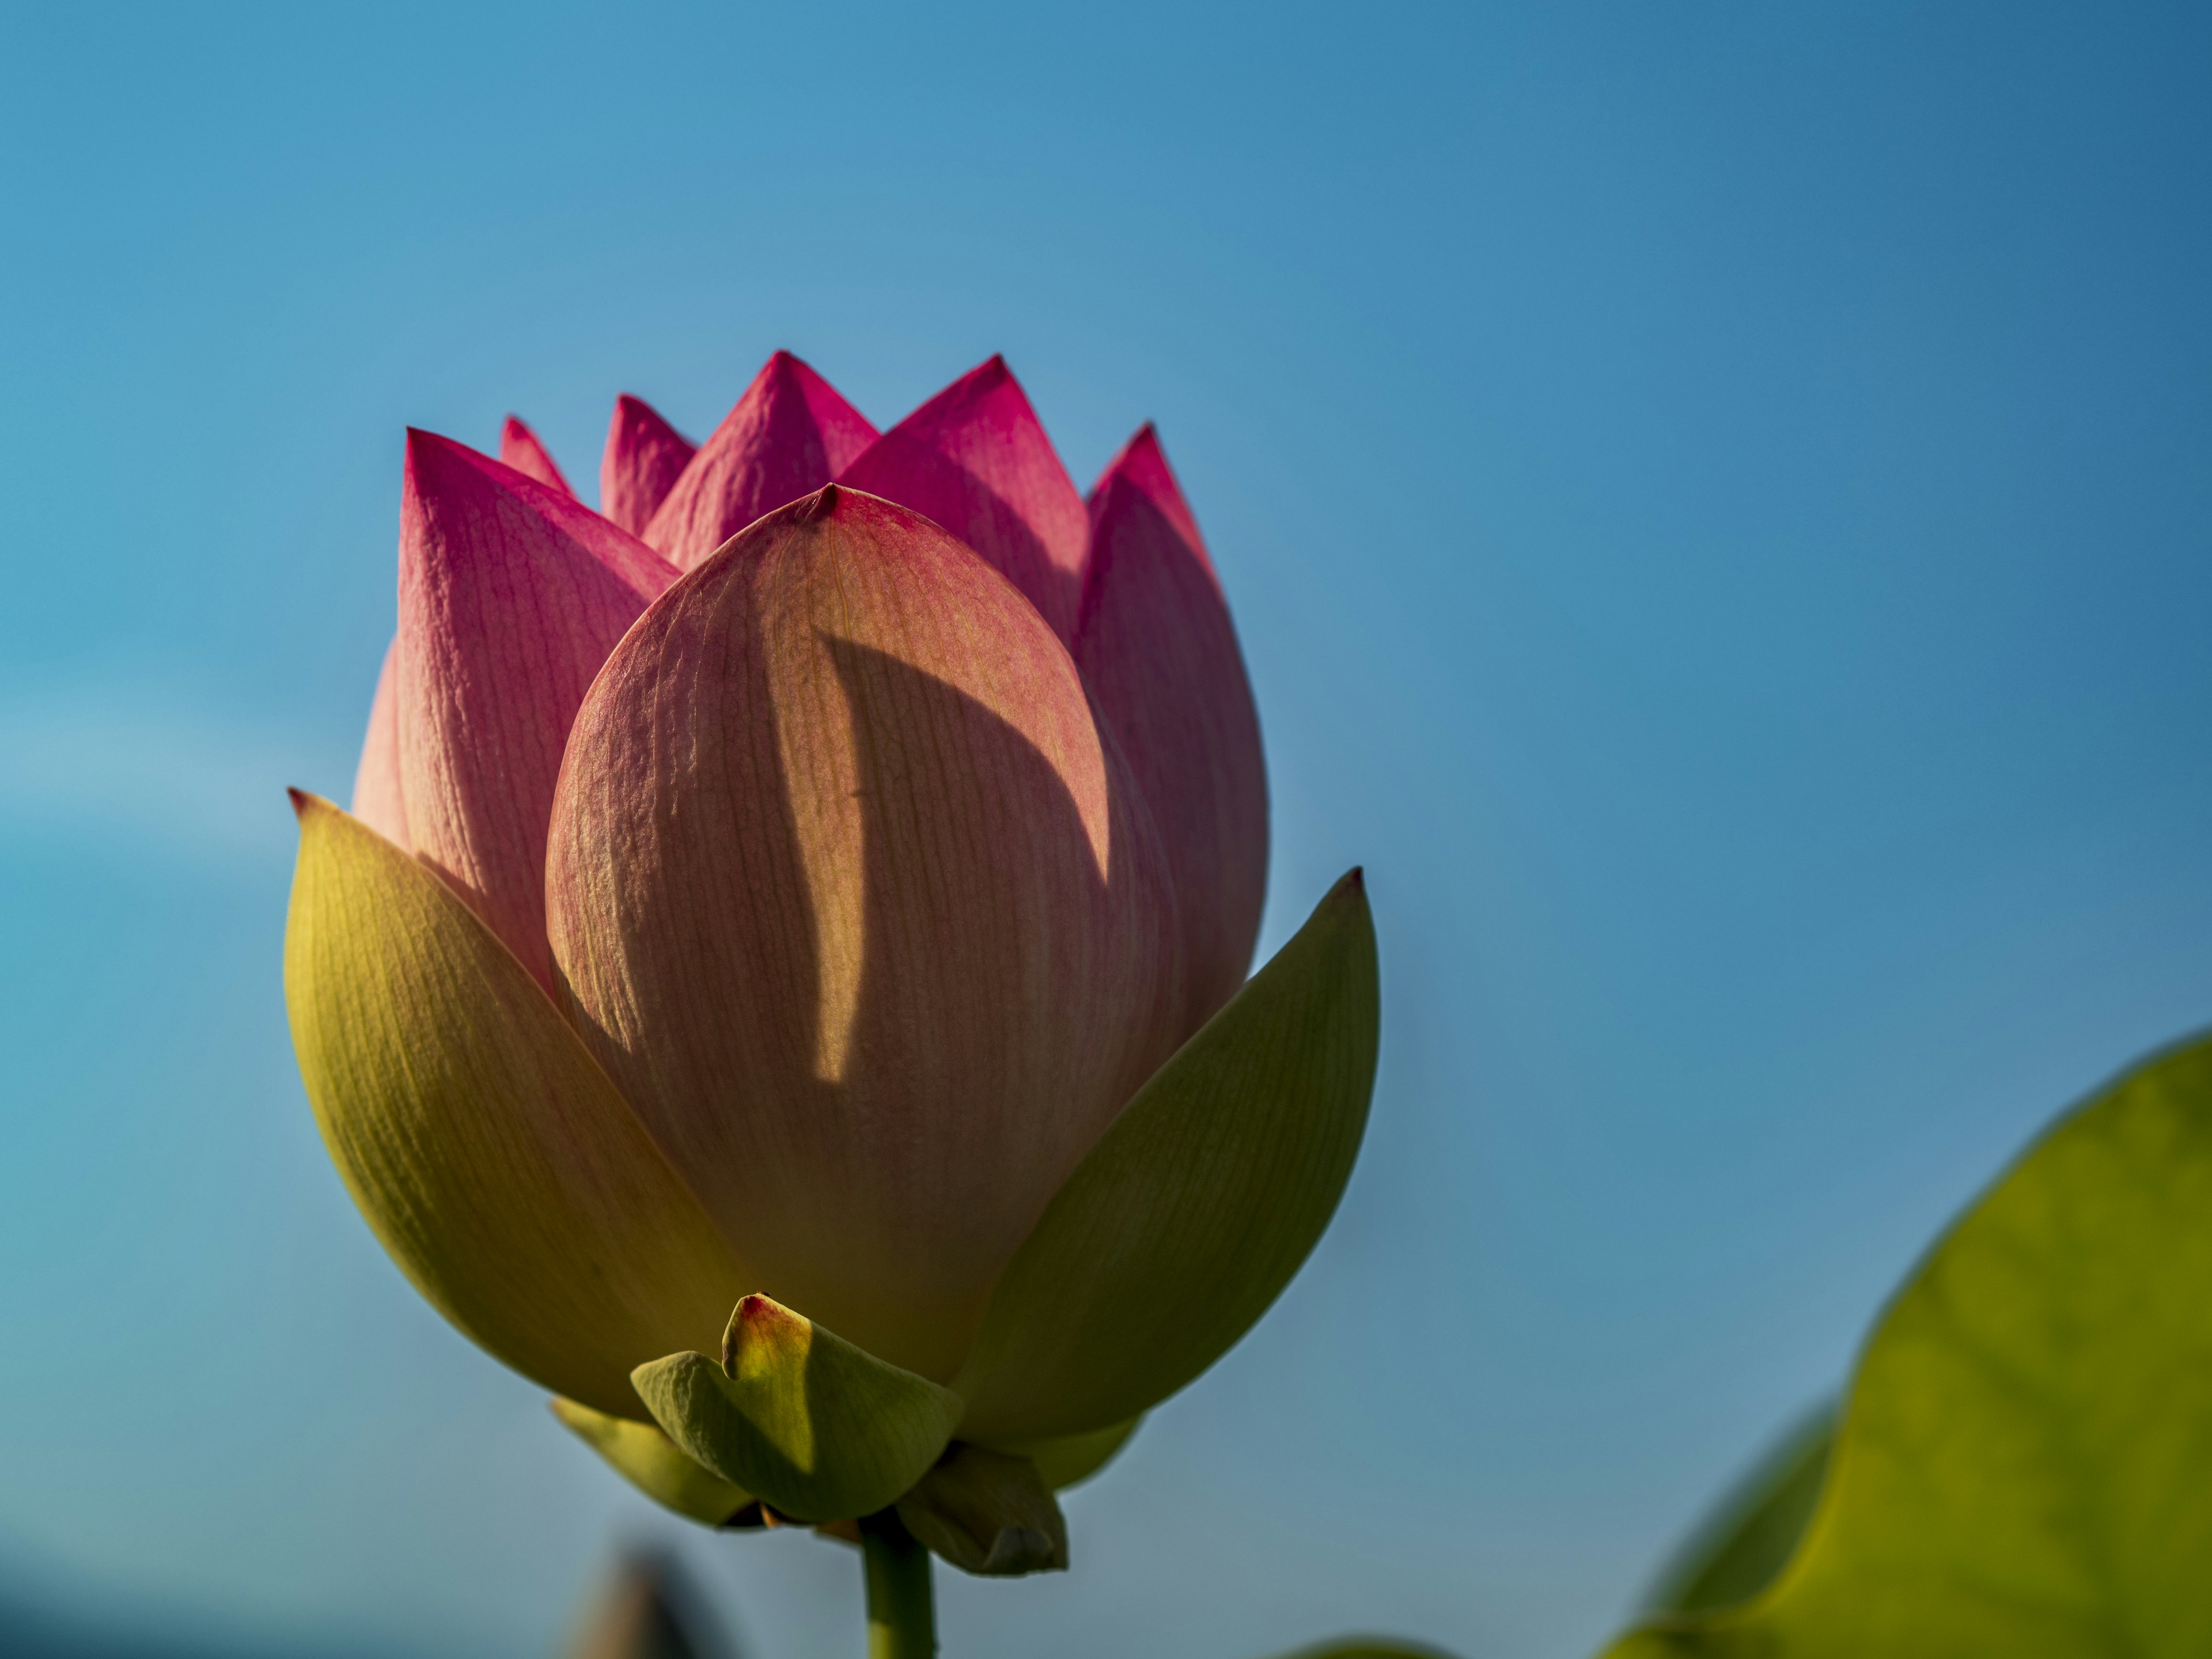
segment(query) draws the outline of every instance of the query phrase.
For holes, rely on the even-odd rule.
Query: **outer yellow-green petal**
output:
[[[1026,1457],[1035,1465],[1047,1489],[1058,1492],[1087,1480],[1116,1457],[1143,1421],[1137,1417],[1127,1421],[1076,1435],[1010,1443],[990,1448]]]
[[[925,1474],[947,1445],[962,1407],[958,1396],[922,1377],[880,1360],[765,1297],[744,1297],[730,1322],[720,1364],[697,1352],[675,1353],[638,1367],[631,1378],[637,1393],[675,1444],[707,1468],[793,1519],[821,1522],[870,1514],[890,1504]]]
[[[1663,1572],[1646,1606],[1651,1613],[1692,1613],[1742,1604],[1765,1589],[1788,1564],[1813,1516],[1830,1461],[1838,1413],[1831,1404],[1796,1425],[1718,1504]]]
[[[298,1061],[329,1152],[371,1227],[418,1290],[456,1326],[496,1357],[552,1390],[606,1413],[639,1414],[628,1373],[642,1359],[709,1338],[743,1287],[736,1265],[699,1208],[544,994],[480,920],[426,867],[328,802],[295,795],[302,836],[288,929],[285,986]]]
[[[1614,1659],[1754,1655],[1780,1659],[1930,1659],[1954,1655],[2057,1659],[2094,1654],[2179,1659],[2212,1653],[2212,1044],[2201,1043],[2156,1060],[2052,1131],[1939,1244],[1882,1319],[1862,1360],[1820,1506],[1795,1559],[1767,1592],[1744,1607],[1650,1626],[1617,1644]]]
[[[1102,1428],[1139,1414],[1194,1379],[1257,1321],[1303,1262],[1335,1210],[1364,1132],[1376,1058],[1378,1000],[1374,932],[1357,871],[1340,882],[1285,947],[1144,1086],[1056,1194],[995,1286],[974,1348],[953,1386],[969,1401],[961,1437],[998,1446]]]
[[[555,1416],[639,1490],[668,1509],[709,1526],[726,1526],[754,1501],[750,1493],[717,1477],[684,1453],[655,1425],[608,1415],[558,1397],[549,1403]]]

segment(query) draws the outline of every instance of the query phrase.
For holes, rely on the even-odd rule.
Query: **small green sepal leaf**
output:
[[[1863,1355],[1817,1508],[1794,1559],[1765,1591],[1745,1606],[1656,1621],[1613,1646],[1611,1659],[1945,1659],[1953,1655],[2058,1659],[2106,1653],[2178,1659],[2212,1651],[2212,1042],[2159,1057],[2050,1131],[1937,1244],[1882,1317]]]
[[[1335,1211],[1364,1134],[1377,1057],[1379,1003],[1375,936],[1359,872],[1339,882],[1297,934],[1142,1087],[1056,1194],[994,1289],[975,1343],[953,1385],[969,1401],[961,1437],[998,1446],[1081,1433],[1129,1420],[1188,1383],[1243,1335],[1297,1272]]]
[[[636,1368],[630,1380],[640,1399],[678,1448],[725,1480],[750,1492],[782,1516],[814,1523],[865,1515],[887,1507],[923,1476],[946,1446],[963,1409],[958,1395],[926,1379],[878,1358],[763,1295],[740,1300],[725,1336],[722,1364],[697,1352],[676,1353]]]
[[[679,1449],[661,1430],[651,1424],[612,1416],[557,1396],[549,1402],[553,1415],[641,1492],[669,1510],[713,1528],[733,1525],[754,1501],[752,1495],[713,1474]]]
[[[898,1515],[911,1534],[939,1557],[972,1574],[1006,1577],[1067,1568],[1068,1556],[1065,1518],[1035,1465],[1027,1458],[957,1443],[897,1502]]]

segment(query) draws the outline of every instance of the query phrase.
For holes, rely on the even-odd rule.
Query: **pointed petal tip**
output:
[[[304,822],[310,812],[321,804],[319,798],[295,787],[288,787],[286,792],[297,819]]]
[[[963,374],[921,406],[923,410],[933,407],[963,407],[969,400],[985,396],[1010,383],[1019,386],[1003,355],[996,353]]]
[[[780,384],[802,386],[808,379],[819,380],[819,375],[806,360],[787,349],[779,348],[775,351],[763,367],[763,374],[772,375]]]
[[[1322,908],[1335,910],[1350,910],[1364,913],[1369,908],[1363,866],[1355,866],[1340,878],[1322,902]]]
[[[509,414],[502,426],[499,447],[501,460],[548,487],[573,497],[574,493],[550,452],[534,431],[517,416]]]
[[[772,1325],[799,1322],[802,1318],[768,1296],[757,1292],[745,1295],[737,1302],[724,1332],[719,1358],[724,1371],[735,1377],[742,1346],[748,1332],[758,1332]]]
[[[1108,506],[1109,488],[1118,483],[1128,485],[1167,516],[1176,531],[1203,556],[1203,542],[1165,453],[1155,422],[1147,420],[1136,430],[1099,472],[1085,498],[1094,518],[1093,533],[1097,535],[1097,516]]]
[[[410,426],[406,428],[405,467],[410,476],[421,465],[436,464],[457,459],[489,460],[494,459],[463,442],[428,429]]]
[[[1130,436],[1108,465],[1104,476],[1109,477],[1136,457],[1158,457],[1164,460],[1164,453],[1156,423],[1148,418]]]

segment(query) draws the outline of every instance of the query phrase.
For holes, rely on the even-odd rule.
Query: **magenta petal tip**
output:
[[[500,460],[547,486],[573,498],[574,492],[550,453],[533,430],[518,417],[510,414],[503,424],[500,442]]]

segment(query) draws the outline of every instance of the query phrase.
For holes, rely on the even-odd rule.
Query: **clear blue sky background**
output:
[[[1577,1659],[1616,1626],[1671,1540],[1764,1439],[1840,1379],[1869,1316],[1935,1230],[2054,1111],[2136,1054],[2212,1016],[2212,38],[2197,7],[1621,3],[1517,7],[9,8],[0,22],[0,1588],[190,1629],[439,1659],[546,1654],[617,1540],[672,1533],[545,1418],[538,1394],[453,1336],[380,1255],[320,1153],[288,1050],[278,965],[293,836],[282,785],[343,793],[392,606],[402,425],[489,444],[514,409],[587,481],[614,394],[633,390],[702,435],[773,348],[799,350],[884,424],[995,349],[1013,362],[1080,480],[1143,418],[1158,419],[1226,577],[1267,722],[1278,826],[1267,949],[1346,865],[1368,865],[1386,954],[1386,1055],[1370,1145],[1335,1230],[1276,1313],[1071,1505],[1077,1569],[1055,1580],[944,1586],[948,1653],[1238,1659],[1348,1626],[1395,1627],[1480,1656]],[[690,1556],[754,1656],[858,1652],[857,1565],[833,1545],[692,1537]]]

